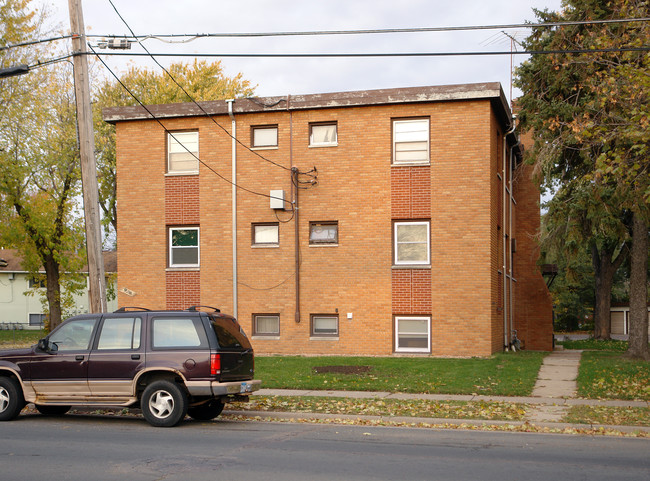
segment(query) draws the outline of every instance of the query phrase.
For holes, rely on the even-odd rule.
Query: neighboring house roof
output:
[[[415,87],[316,94],[242,98],[236,100],[233,105],[233,113],[238,114],[279,111],[318,109],[413,103],[486,99],[491,101],[500,120],[506,125],[510,126],[512,116],[507,100],[499,82],[438,86]],[[200,102],[201,108],[191,102],[146,106],[156,118],[188,117],[195,116],[228,114],[228,103],[224,100]],[[152,119],[151,115],[141,106],[126,106],[105,108],[103,114],[105,122],[114,123],[122,121]]]
[[[8,272],[21,273],[28,272],[21,266],[22,258],[16,249],[0,249],[0,272]],[[117,272],[117,251],[103,251],[104,267],[106,273],[113,273]],[[84,266],[82,272],[88,272],[87,266]],[[41,268],[40,273],[45,271]]]

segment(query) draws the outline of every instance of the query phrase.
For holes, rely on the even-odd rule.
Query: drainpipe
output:
[[[508,247],[509,253],[510,277],[509,275],[510,305],[510,333],[514,332],[514,295],[512,294],[514,285],[513,272],[513,259],[512,238],[513,240],[512,231],[513,228],[512,223],[513,215],[512,211],[514,207],[513,178],[514,168],[513,157],[514,150],[519,144],[518,140],[510,149],[510,162],[509,166],[510,170],[509,188],[510,192],[509,201],[510,202],[509,207],[510,210],[509,215],[509,222],[510,242]]]
[[[231,120],[232,149],[232,260],[233,292],[233,316],[238,319],[238,274],[237,251],[237,177],[236,162],[237,164],[236,148],[237,144],[236,139],[236,122],[233,111],[233,106],[235,99],[226,100],[228,107],[228,114]]]
[[[507,146],[507,136],[514,132],[516,126],[513,119],[511,127],[503,136],[502,160],[502,203],[503,255],[503,308],[504,316],[503,320],[504,328],[504,347],[506,351],[509,350],[509,345],[510,333],[508,332],[509,318],[509,309],[511,293],[509,291],[510,285],[508,281],[508,241],[510,233],[510,229],[511,223],[506,224],[506,215],[511,221],[510,212],[510,206],[506,206],[506,200],[510,200],[507,196],[508,187],[508,178],[507,176],[508,170],[506,166],[508,149]]]

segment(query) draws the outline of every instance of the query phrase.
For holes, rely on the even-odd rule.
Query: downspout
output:
[[[228,107],[228,114],[231,120],[232,154],[232,232],[232,266],[233,288],[233,316],[238,319],[238,274],[237,251],[237,171],[236,167],[237,163],[236,148],[237,144],[236,139],[236,122],[233,111],[233,106],[235,99],[226,100]]]
[[[509,251],[509,257],[510,273],[509,280],[510,288],[509,286],[510,296],[510,333],[514,332],[514,299],[513,290],[514,284],[513,273],[513,238],[512,233],[513,225],[512,227],[513,212],[515,201],[513,191],[513,179],[514,169],[513,156],[514,150],[519,144],[518,140],[510,149],[510,162],[509,166],[510,170],[509,188],[510,192],[509,201],[510,199],[509,210],[509,222],[510,242],[508,247]]]
[[[510,286],[508,280],[508,251],[507,247],[508,243],[510,223],[506,224],[506,217],[509,213],[509,209],[506,205],[508,187],[507,168],[507,155],[508,151],[507,144],[507,136],[514,132],[516,126],[513,120],[510,130],[503,135],[503,143],[502,154],[503,158],[502,165],[502,203],[503,255],[503,308],[504,348],[507,352],[509,349],[509,342],[510,336],[508,331],[509,319],[509,307],[511,294],[508,289]]]

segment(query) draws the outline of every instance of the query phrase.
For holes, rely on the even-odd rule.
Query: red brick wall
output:
[[[252,339],[258,354],[326,354],[392,355],[395,314],[431,315],[432,356],[488,355],[502,348],[503,325],[498,310],[497,179],[497,125],[489,100],[275,112],[236,115],[238,138],[248,144],[251,125],[279,125],[279,148],[257,151],[285,169],[272,164],[238,145],[237,184],[262,195],[282,188],[289,199],[292,191],[290,168],[295,165],[302,171],[318,168],[318,186],[300,191],[299,232],[300,322],[295,322],[295,219],[290,211],[277,213],[269,208],[269,198],[240,190],[237,195],[238,317],[245,330],[251,335],[253,313],[277,313],[280,317],[280,337]],[[118,289],[125,287],[135,292],[134,298],[119,293],[118,305],[136,305],[149,308],[186,307],[191,304],[212,305],[233,313],[232,230],[231,186],[203,165],[198,176],[165,177],[165,131],[153,121],[118,122]],[[392,167],[392,118],[430,117],[431,166],[420,167]],[[431,269],[393,269],[393,220],[431,219]],[[164,120],[166,129],[198,129],[201,159],[213,170],[230,179],[232,140],[209,120],[198,118]],[[201,270],[167,269],[167,225],[187,224],[201,226]],[[309,246],[309,221],[339,221],[339,243],[335,246]],[[338,147],[309,148],[309,122],[337,121]],[[339,336],[333,339],[318,339],[310,337],[310,313],[339,315]],[[276,248],[251,247],[251,223],[279,222],[280,243]],[[222,116],[215,119],[230,131],[230,118]]]

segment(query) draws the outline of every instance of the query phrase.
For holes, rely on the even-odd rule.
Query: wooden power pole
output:
[[[89,284],[90,312],[95,313],[106,312],[106,285],[102,250],[98,186],[96,172],[96,162],[94,152],[94,136],[89,84],[86,39],[81,0],[68,0],[72,38],[75,91],[80,152],[86,235]]]

